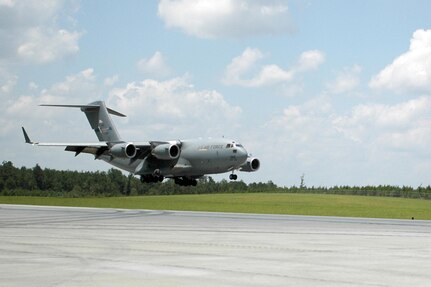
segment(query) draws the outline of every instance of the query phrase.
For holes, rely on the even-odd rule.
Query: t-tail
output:
[[[121,142],[121,138],[109,114],[111,114],[122,117],[125,117],[125,115],[106,107],[105,103],[102,101],[98,101],[85,105],[55,105],[43,104],[40,106],[63,107],[69,107],[80,108],[86,115],[91,127],[95,132],[99,140],[100,141],[111,142]]]

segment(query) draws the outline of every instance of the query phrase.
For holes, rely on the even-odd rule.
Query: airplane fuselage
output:
[[[156,159],[147,158],[130,163],[130,159],[120,158],[114,158],[105,154],[99,158],[119,168],[141,175],[153,174],[157,168],[159,173],[165,177],[180,177],[184,176],[191,177],[198,177],[207,174],[211,174],[224,173],[229,171],[238,169],[246,161],[248,154],[244,147],[240,144],[232,140],[222,138],[220,139],[199,139],[181,140],[181,152],[178,159],[162,162]]]

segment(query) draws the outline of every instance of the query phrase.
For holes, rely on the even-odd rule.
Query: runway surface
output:
[[[139,210],[130,210],[0,205],[0,286],[213,286],[431,286],[431,221],[362,219],[327,217],[293,216]]]

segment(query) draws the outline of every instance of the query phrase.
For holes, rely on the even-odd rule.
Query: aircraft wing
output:
[[[26,143],[39,146],[52,146],[65,147],[65,151],[71,151],[75,152],[75,157],[82,152],[86,153],[95,154],[96,158],[103,154],[103,153],[109,149],[106,142],[88,143],[59,143],[37,142],[32,142],[23,126],[22,129]]]
[[[37,142],[32,142],[23,126],[22,129],[26,143],[39,146],[50,146],[65,147],[65,151],[75,152],[75,157],[81,153],[87,153],[95,155],[96,159],[109,150],[109,146],[108,146],[107,142],[88,143],[59,143]],[[137,155],[131,160],[133,161],[145,158],[151,151],[152,145],[148,142],[138,142],[133,144],[137,147]]]
[[[72,143],[74,144],[68,143],[39,143],[36,145],[43,146],[65,146],[65,151],[75,152],[75,157],[81,153],[87,153],[95,155],[95,160],[110,149],[109,148],[106,142],[100,142],[98,143]],[[130,163],[132,163],[139,159],[143,159],[149,155],[151,151],[151,145],[134,144],[137,149],[136,156],[130,159]]]

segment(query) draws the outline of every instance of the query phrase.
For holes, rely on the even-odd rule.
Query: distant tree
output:
[[[387,185],[371,186],[344,186],[322,187],[306,187],[304,173],[301,177],[301,186],[279,187],[270,180],[265,183],[261,182],[255,182],[248,184],[241,181],[228,181],[224,179],[216,183],[211,176],[206,176],[199,179],[197,187],[184,187],[176,185],[173,180],[166,180],[162,183],[149,184],[141,183],[139,179],[131,174],[126,176],[116,169],[111,169],[106,172],[92,172],[60,171],[52,169],[42,169],[38,164],[33,168],[17,168],[9,161],[3,161],[0,167],[0,195],[11,195],[18,196],[22,195],[45,196],[83,197],[96,196],[148,195],[194,194],[217,193],[250,192],[276,192],[301,193],[344,194],[378,196],[386,196],[431,199],[431,186],[413,188],[409,186],[391,186]]]
[[[33,173],[36,183],[36,187],[40,190],[45,190],[46,185],[45,184],[45,179],[44,172],[41,167],[37,164],[36,165],[33,169]]]
[[[131,181],[133,177],[133,175],[134,174],[130,173],[127,179],[127,184],[125,190],[124,194],[125,193],[128,197],[131,193]]]
[[[125,177],[121,172],[121,171],[117,169],[112,168],[108,170],[107,174],[108,178],[115,186],[116,187],[111,187],[117,190],[115,191],[123,194],[125,193],[126,185],[126,181]],[[111,192],[113,191],[112,189]]]
[[[18,172],[16,168],[13,165],[11,161],[3,161],[0,171],[0,177],[2,178],[2,182],[1,184],[2,189],[12,190],[18,187]]]
[[[302,189],[306,188],[305,183],[305,174],[302,174],[300,178],[300,189]]]

